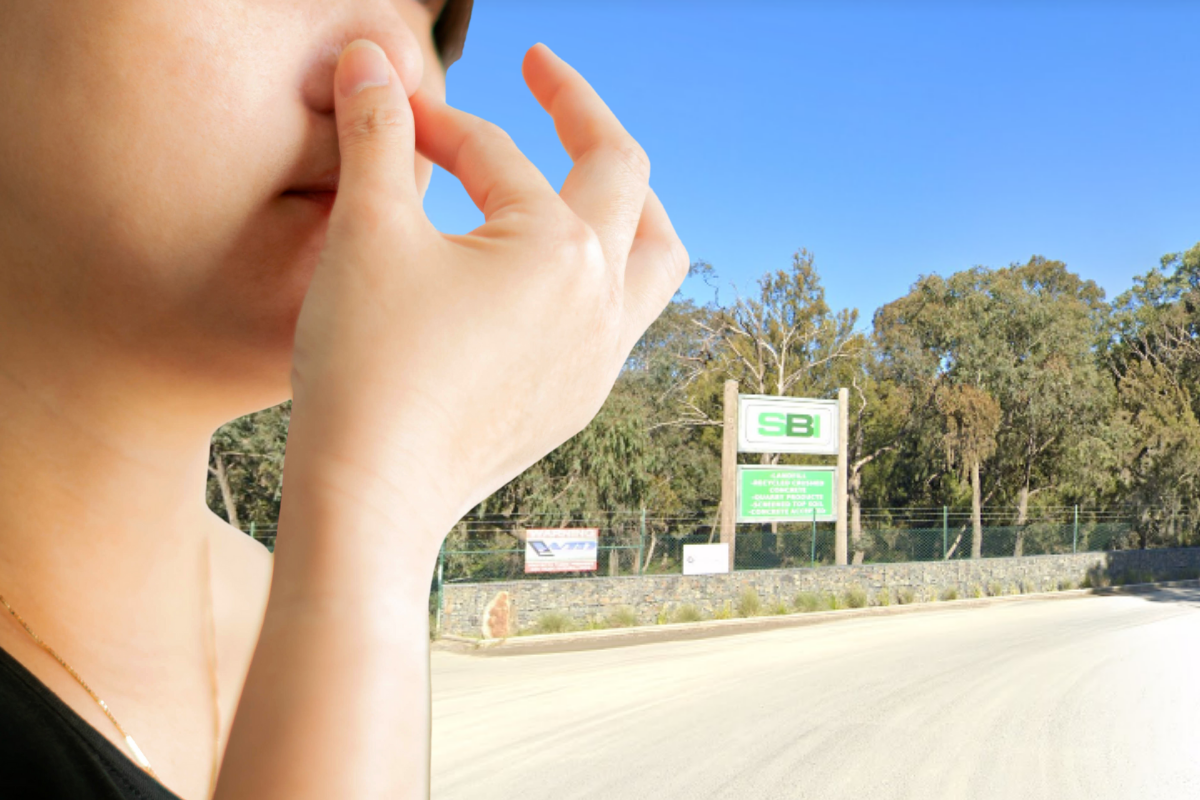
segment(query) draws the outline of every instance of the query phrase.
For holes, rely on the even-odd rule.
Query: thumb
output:
[[[334,79],[336,121],[341,162],[338,189],[338,203],[361,211],[381,201],[399,202],[405,209],[420,211],[422,205],[415,178],[415,141],[413,116],[407,94],[398,74],[381,47],[368,39],[356,39],[346,46],[339,57]]]

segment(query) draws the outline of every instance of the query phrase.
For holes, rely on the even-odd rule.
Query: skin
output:
[[[0,1],[0,101],[0,381],[0,592],[107,702],[170,789],[187,799],[207,796],[212,752],[212,700],[206,653],[204,548],[211,548],[222,732],[218,798],[426,797],[428,793],[427,593],[434,557],[445,531],[470,507],[586,425],[599,408],[631,347],[679,286],[689,260],[649,184],[649,161],[584,80],[542,45],[528,51],[522,68],[527,85],[551,117],[575,168],[558,194],[496,127],[444,105],[444,77],[429,34],[437,9],[409,0],[209,0],[181,4],[162,0]],[[209,438],[221,423],[294,398],[276,557],[211,514],[204,501]],[[0,623],[0,644],[105,735],[126,749],[98,707],[12,620]],[[433,160],[459,178],[485,215],[485,225],[465,237],[439,234],[420,211]],[[332,212],[283,191],[336,166],[342,182]],[[350,93],[367,73],[370,47],[344,45],[361,37],[383,48],[386,83]]]

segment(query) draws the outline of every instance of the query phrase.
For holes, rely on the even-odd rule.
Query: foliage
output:
[[[762,611],[763,606],[760,598],[756,590],[752,587],[745,587],[742,591],[737,602],[737,608],[738,616],[745,617],[750,617],[759,615]]]
[[[812,592],[800,592],[794,600],[794,607],[798,610],[805,612],[812,612],[822,610],[824,603],[822,597]]]
[[[638,623],[638,618],[635,610],[629,606],[620,606],[612,611],[607,617],[606,621],[609,627],[616,628],[635,627]]]
[[[867,595],[864,589],[858,586],[854,586],[846,590],[844,595],[845,606],[849,608],[864,608],[867,604]]]
[[[621,554],[626,572],[678,571],[684,542],[714,541],[718,511],[723,382],[736,378],[742,392],[832,398],[840,386],[851,389],[849,495],[853,548],[871,552],[897,528],[884,517],[861,519],[861,508],[916,509],[942,508],[988,516],[988,543],[976,520],[951,530],[950,557],[999,552],[1050,552],[1062,541],[1061,528],[1031,523],[1043,509],[1076,505],[1137,520],[1116,534],[1097,530],[1093,546],[1124,548],[1200,544],[1200,250],[1200,245],[1166,255],[1110,304],[1097,286],[1056,261],[1039,256],[998,268],[975,266],[948,275],[924,274],[902,296],[874,311],[866,330],[860,330],[858,310],[829,305],[813,253],[799,249],[786,267],[765,272],[751,293],[717,293],[704,305],[677,295],[634,347],[605,404],[589,426],[472,509],[447,540],[454,550],[484,551],[471,567],[480,577],[510,575],[519,561],[525,528],[601,522],[603,545],[633,545]],[[279,515],[290,401],[231,421],[214,432],[210,453],[207,501],[212,510],[243,529],[274,525]],[[743,533],[778,564],[807,561],[808,553],[789,552],[773,527]],[[716,270],[698,260],[690,279],[716,286]],[[811,463],[810,457],[775,455],[754,459],[772,463]]]
[[[697,606],[691,603],[682,605],[675,610],[671,617],[673,622],[682,623],[698,622],[703,619],[703,615]]]
[[[567,614],[555,611],[540,614],[534,628],[535,632],[539,634],[548,634],[569,632],[576,629],[575,622]]]

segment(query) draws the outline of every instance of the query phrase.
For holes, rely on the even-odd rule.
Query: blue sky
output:
[[[1059,259],[1114,297],[1165,254],[1200,243],[1200,3],[832,3],[477,0],[463,59],[448,72],[448,102],[501,125],[557,188],[571,167],[548,119],[524,86],[519,67],[526,48],[544,41],[586,77],[651,156],[652,182],[691,256],[714,264],[724,300],[735,285],[747,293],[764,271],[786,267],[797,248],[812,250],[832,307],[857,307],[865,325],[876,307],[905,293],[919,275],[1026,261],[1033,254]],[[443,231],[465,233],[483,220],[457,182],[437,168],[424,205],[432,221]],[[712,297],[703,283],[688,281],[684,293],[703,301]]]

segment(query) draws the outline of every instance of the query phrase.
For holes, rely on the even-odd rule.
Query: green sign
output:
[[[836,484],[835,467],[762,466],[744,466],[738,465],[737,522],[808,521],[815,519],[819,521],[834,521],[836,517],[835,503]]]

